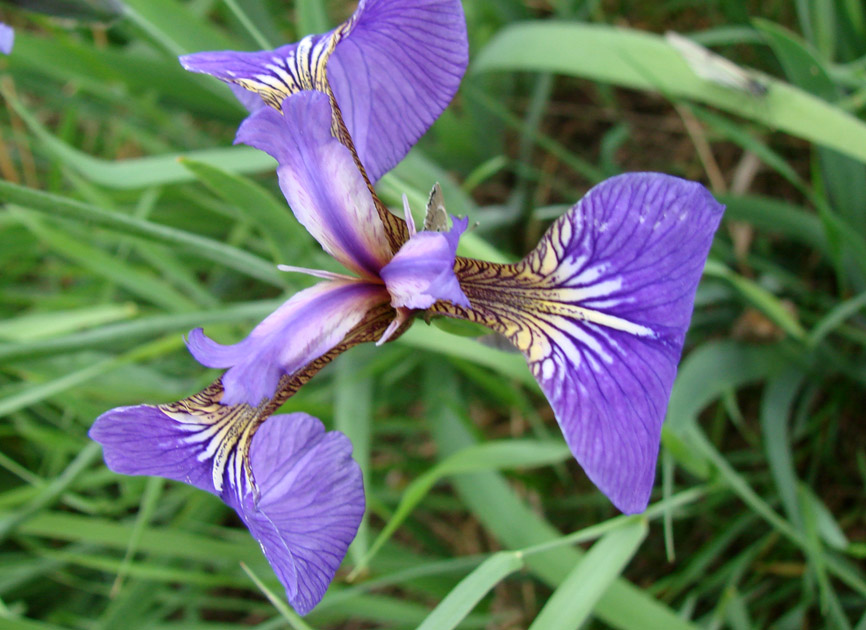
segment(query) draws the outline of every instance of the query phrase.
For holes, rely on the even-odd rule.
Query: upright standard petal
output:
[[[289,601],[301,615],[310,611],[324,594],[357,531],[365,506],[362,474],[351,456],[351,444],[345,436],[336,432],[326,433],[320,421],[302,412],[262,419],[257,410],[245,405],[231,406],[219,405],[219,386],[212,386],[206,391],[177,403],[155,406],[144,405],[114,409],[97,418],[89,435],[103,445],[106,465],[118,473],[157,475],[185,482],[217,495],[238,512],[286,589]]]
[[[465,21],[460,0],[361,0],[356,11],[348,21],[325,35],[308,36],[298,43],[263,52],[212,52],[189,55],[179,58],[186,70],[208,74],[259,94],[266,103],[279,110],[286,96],[305,90],[319,90],[333,94],[343,114],[343,119],[355,143],[360,160],[373,183],[399,162],[454,97],[468,62],[468,48]]]
[[[14,44],[14,30],[9,26],[1,22],[0,23],[0,53],[10,55]]]
[[[454,271],[455,254],[459,238],[467,227],[468,219],[455,220],[452,229],[448,232],[423,231],[413,235],[395,255],[393,259],[381,270],[380,275],[386,286],[391,297],[391,305],[396,308],[403,307],[411,309],[426,309],[438,300],[447,300],[457,305],[468,307],[469,301],[461,289]]]
[[[457,274],[473,308],[462,309],[439,303],[434,310],[483,323],[503,334],[522,351],[553,408],[571,450],[588,475],[622,512],[641,512],[648,503],[654,476],[661,428],[693,306],[695,291],[723,209],[703,186],[661,174],[642,173],[617,176],[594,187],[582,201],[552,225],[535,250],[518,264],[504,266],[458,258]]]
[[[221,401],[225,405],[248,404],[254,407],[274,396],[280,379],[285,375],[290,375],[329,351],[342,341],[348,332],[376,306],[388,301],[387,293],[382,285],[350,280],[337,280],[320,283],[295,295],[264,320],[241,342],[231,345],[222,345],[211,340],[199,328],[191,331],[187,344],[194,357],[205,366],[215,368],[228,368],[221,380],[226,391]]]
[[[237,134],[237,141],[250,145],[266,152],[277,160],[280,186],[299,222],[317,239],[324,249],[348,268],[373,279],[391,257],[390,246],[372,196],[348,149],[330,135],[330,105],[327,96],[314,92],[303,92],[285,100],[282,115],[271,108],[263,108],[244,121]]]
[[[254,435],[250,452],[253,474],[260,493],[258,500],[248,493],[236,509],[262,548],[285,588],[289,602],[302,615],[310,611],[322,598],[356,533],[365,509],[363,483],[360,468],[352,458],[351,442],[339,432],[326,433],[321,422],[307,414],[296,413],[286,416],[276,416],[266,421]]]

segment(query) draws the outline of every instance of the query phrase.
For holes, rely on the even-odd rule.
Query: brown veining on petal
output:
[[[340,354],[360,343],[378,340],[397,314],[389,304],[383,304],[368,312],[364,319],[350,331],[338,345],[297,372],[283,376],[273,397],[254,407],[245,403],[230,405],[220,404],[224,391],[219,378],[202,391],[179,401],[158,405],[161,411],[176,421],[190,426],[190,436],[207,444],[205,452],[212,451],[214,489],[221,492],[226,471],[231,483],[241,497],[250,488],[258,498],[258,491],[251,469],[249,450],[256,430],[321,369]],[[391,340],[396,339],[412,324],[408,321],[396,331]]]
[[[427,313],[438,314],[479,323],[505,336],[512,344],[526,355],[531,367],[547,358],[565,334],[573,334],[575,322],[585,322],[589,325],[624,331],[640,336],[649,337],[655,335],[651,329],[601,311],[585,307],[582,303],[587,295],[582,289],[566,285],[559,274],[561,257],[550,255],[554,251],[546,236],[540,245],[521,261],[511,264],[500,264],[459,257],[455,260],[455,271],[462,289],[471,303],[471,308],[465,308],[443,301],[436,302]]]
[[[393,214],[379,198],[356,151],[353,141],[344,122],[340,108],[329,85],[326,90],[330,100],[336,128],[334,135],[340,142],[350,150],[354,161],[362,176],[371,195],[378,214],[383,224],[392,254],[396,253],[409,238],[408,229],[404,220]]]
[[[388,304],[384,304],[371,310],[360,323],[350,330],[341,342],[327,353],[316,359],[302,369],[291,375],[285,375],[280,381],[277,392],[271,400],[266,402],[263,407],[264,418],[273,414],[292,396],[319,371],[336,357],[352,347],[361,343],[376,341],[382,335],[396,315],[396,311]],[[402,335],[411,324],[411,320],[400,327],[391,338],[389,342]]]

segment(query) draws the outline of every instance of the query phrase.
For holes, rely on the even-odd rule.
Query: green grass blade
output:
[[[324,0],[298,0],[296,3],[296,18],[299,34],[301,37],[306,35],[326,32],[331,26],[326,12]]]
[[[418,630],[451,630],[459,625],[484,596],[505,578],[523,567],[523,561],[520,552],[498,552],[486,560],[469,575],[459,582],[418,628]]]
[[[761,311],[784,331],[800,342],[806,340],[806,332],[794,316],[783,306],[782,302],[771,293],[753,281],[733,271],[720,262],[710,259],[706,264],[704,272],[706,276],[721,278],[727,281],[748,301]]]
[[[20,343],[0,344],[0,360],[9,360],[21,358],[30,358],[101,347],[110,347],[168,333],[187,333],[191,328],[208,324],[229,323],[250,323],[259,321],[278,307],[282,301],[267,301],[243,303],[202,311],[142,317],[132,321],[105,326],[100,328],[58,337]]]
[[[101,448],[96,442],[89,442],[80,452],[63,472],[43,488],[38,496],[13,514],[6,515],[0,519],[0,540],[4,539],[16,528],[33,516],[53,503],[98,457],[101,452]],[[4,415],[1,411],[0,415]]]
[[[370,487],[370,458],[372,437],[373,411],[373,380],[361,371],[371,357],[369,347],[358,348],[351,354],[342,357],[335,367],[336,371],[334,399],[334,428],[347,436],[352,443],[353,457],[362,470],[365,488]],[[366,512],[348,552],[356,565],[360,563],[369,550],[369,516]]]
[[[546,630],[552,628],[562,629],[577,628],[589,618],[601,597],[623,570],[635,554],[646,536],[648,528],[646,521],[637,521],[624,526],[607,534],[592,546],[558,587],[533,622],[528,630]]]
[[[129,319],[135,316],[138,310],[135,304],[130,303],[89,306],[61,311],[29,313],[0,322],[0,339],[19,342],[28,342],[62,335],[85,329]]]
[[[168,49],[172,55],[203,51],[232,49],[237,49],[238,42],[226,35],[212,24],[200,18],[186,5],[174,0],[124,0],[126,11],[133,21],[141,25],[147,25],[146,30]]]
[[[525,440],[513,440],[501,442],[491,442],[467,448],[451,455],[410,484],[403,493],[397,509],[371,547],[368,554],[358,564],[352,574],[356,574],[365,568],[385,543],[439,480],[449,476],[487,470],[494,470],[506,468],[528,468],[548,465],[566,460],[572,455],[565,444],[558,442],[545,443]]]
[[[238,20],[263,50],[269,50],[277,46],[269,42],[267,38],[254,22],[250,18],[241,6],[234,0],[224,0],[225,4],[227,5]]]
[[[257,557],[260,553],[252,537],[240,542],[233,542],[202,534],[194,533],[171,527],[145,527],[141,534],[138,551],[152,555],[213,563],[238,562]],[[94,544],[121,551],[126,551],[134,532],[134,525],[121,523],[113,519],[104,519],[55,511],[41,511],[17,525],[17,531],[22,534],[59,540]],[[0,523],[14,514],[4,510],[0,515]],[[94,452],[99,454],[98,444]]]
[[[293,630],[315,630],[308,624],[283,601],[283,598],[275,593],[265,585],[262,581],[246,564],[242,563],[241,565],[243,569],[258,588],[274,606]]]
[[[178,161],[183,158],[213,166],[230,172],[246,174],[273,171],[276,163],[269,155],[250,147],[236,147],[209,149],[116,161],[93,157],[73,147],[56,137],[41,124],[20,102],[11,92],[0,87],[0,92],[33,133],[57,159],[90,181],[112,189],[135,189],[167,184],[194,181],[196,177]]]
[[[117,257],[103,251],[79,238],[68,236],[65,232],[51,228],[37,218],[37,214],[11,206],[10,212],[37,237],[52,249],[98,276],[102,276],[133,294],[171,312],[191,310],[198,306],[185,295],[153,274],[134,267],[117,259]]]
[[[814,326],[809,335],[808,342],[813,346],[817,346],[826,336],[830,334],[847,320],[855,315],[866,307],[866,291],[837,305],[832,309],[820,320]]]
[[[513,25],[498,33],[477,56],[472,67],[472,72],[509,71],[555,72],[642,90],[657,91],[670,96],[699,101],[782,130],[792,135],[835,149],[860,161],[866,161],[866,124],[833,105],[784,82],[768,77],[760,78],[768,87],[768,94],[758,102],[750,102],[750,95],[703,80],[693,73],[683,58],[660,35],[604,25],[560,22],[533,22]]]
[[[770,381],[764,393],[761,403],[761,424],[765,450],[770,470],[789,519],[797,529],[802,529],[802,524],[797,495],[798,482],[793,462],[792,447],[788,426],[795,398],[803,384],[804,374],[798,369],[790,368]]]
[[[468,360],[487,367],[501,374],[533,389],[538,389],[538,385],[529,370],[525,360],[520,354],[506,352],[485,346],[474,340],[449,334],[432,326],[427,326],[418,322],[396,341],[402,344]]]
[[[104,210],[67,198],[0,181],[0,199],[53,216],[60,216],[110,229],[126,235],[139,237],[155,242],[172,245],[247,275],[278,286],[286,286],[285,274],[278,271],[275,266],[249,253],[213,240],[167,226]]]
[[[301,256],[304,250],[309,250],[311,239],[306,238],[306,231],[293,217],[285,200],[276,198],[260,186],[248,179],[206,163],[182,158],[180,163],[194,173],[199,180],[254,223],[262,237],[269,243],[274,259],[280,261],[294,260]]]
[[[839,90],[830,77],[821,59],[803,42],[796,35],[774,23],[764,20],[756,20],[755,24],[765,36],[792,83],[826,101],[835,102],[839,97]],[[853,227],[863,234],[866,211],[862,202],[866,195],[866,169],[862,158],[857,161],[846,155],[840,155],[837,151],[821,148],[819,153],[828,194],[835,208]]]

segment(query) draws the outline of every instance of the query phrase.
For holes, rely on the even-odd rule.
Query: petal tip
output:
[[[337,432],[326,432],[320,420],[303,413],[272,417],[257,432],[250,451],[253,471],[262,493],[257,505],[245,502],[240,512],[286,590],[288,600],[298,613],[304,615],[311,611],[323,597],[359,527],[365,508],[365,501],[361,469],[352,457],[351,443],[345,435]]]
[[[7,55],[11,54],[14,44],[15,33],[13,28],[1,22],[0,23],[0,53]]]

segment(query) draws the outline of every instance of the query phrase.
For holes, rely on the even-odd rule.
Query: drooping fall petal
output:
[[[352,458],[352,445],[345,435],[337,432],[326,432],[320,420],[306,414],[295,413],[287,416],[276,416],[266,421],[253,437],[250,453],[253,474],[260,492],[258,502],[250,492],[236,508],[262,549],[284,586],[290,603],[302,615],[310,611],[322,598],[356,533],[365,508],[361,469]]]
[[[230,406],[218,404],[219,387],[214,387],[178,403],[156,406],[143,405],[113,409],[96,419],[89,436],[103,445],[107,467],[119,473],[157,475],[185,482],[215,494],[239,513],[286,589],[287,598],[300,614],[306,614],[321,600],[360,524],[365,504],[361,470],[351,457],[351,444],[345,436],[336,432],[326,433],[321,422],[305,413],[272,416],[261,423],[256,411],[246,405]]]
[[[349,150],[330,135],[330,105],[327,96],[316,92],[303,92],[285,99],[282,115],[272,108],[263,108],[244,121],[237,134],[237,141],[253,146],[268,153],[277,160],[280,186],[298,220],[317,239],[324,249],[348,268],[368,277],[375,277],[391,257],[390,246],[372,196],[354,162]]]
[[[215,368],[228,368],[221,380],[226,391],[221,402],[227,405],[243,403],[256,407],[263,399],[273,397],[281,376],[293,373],[326,353],[343,340],[347,333],[366,316],[372,308],[389,300],[388,295],[383,286],[357,280],[335,280],[320,283],[295,295],[264,320],[242,341],[232,345],[223,345],[211,340],[199,329],[191,331],[187,344],[194,357],[205,366]]]
[[[158,406],[138,405],[112,409],[99,416],[88,433],[92,439],[103,445],[106,465],[114,472],[130,475],[154,475],[183,482],[214,494],[221,494],[223,479],[223,469],[219,472],[216,487],[213,478],[214,465],[212,459],[216,452],[209,458],[205,456],[210,444],[208,437],[220,431],[220,421],[209,422],[204,418],[193,417],[174,419],[164,413]]]
[[[503,334],[523,352],[552,407],[569,446],[586,473],[620,510],[629,514],[644,510],[653,484],[661,428],[693,306],[694,295],[723,207],[699,184],[660,174],[638,173],[614,177],[593,188],[583,200],[552,225],[535,250],[516,265],[499,265],[458,258],[455,270],[471,305],[469,310],[438,302],[433,310],[480,322]]]
[[[468,48],[464,14],[459,0],[361,0],[356,11],[348,21],[327,34],[308,36],[298,43],[263,52],[211,52],[186,55],[179,60],[187,70],[209,74],[259,94],[266,103],[279,110],[286,96],[304,90],[328,91],[328,83],[343,113],[343,119],[356,145],[361,162],[373,182],[398,163],[454,97],[468,62]]]

